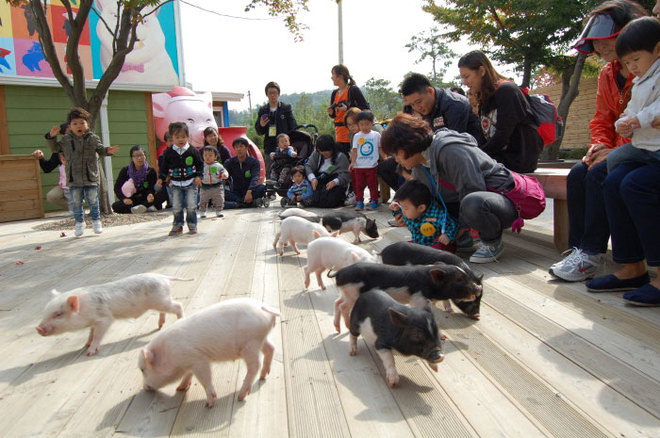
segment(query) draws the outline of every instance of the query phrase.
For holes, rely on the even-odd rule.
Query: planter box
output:
[[[0,155],[0,222],[39,218],[44,218],[44,213],[40,174],[40,168],[38,160],[30,154],[23,155]]]

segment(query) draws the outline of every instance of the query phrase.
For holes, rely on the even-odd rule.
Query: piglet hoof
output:
[[[438,367],[436,363],[431,363],[429,362],[428,364],[431,369],[435,372],[438,372]]]
[[[341,333],[340,323],[336,322],[335,321],[334,326],[335,328],[337,333]]]
[[[439,333],[439,336],[442,341],[446,340],[447,338],[447,336],[443,333]]]
[[[399,376],[395,369],[392,371],[388,371],[387,374],[387,382],[389,387],[392,388],[397,385],[398,385],[399,381]]]
[[[217,395],[214,393],[207,395],[206,407],[210,409],[211,408],[213,407],[217,398]]]
[[[97,354],[98,350],[98,347],[93,347],[95,348],[89,347],[86,354],[88,356],[92,356]]]
[[[322,291],[325,291],[327,289],[325,285],[323,284],[320,285]]]
[[[250,393],[250,389],[248,388],[249,389],[241,390],[239,393],[237,399],[239,401],[243,401],[248,394]]]
[[[448,300],[442,300],[442,304],[445,311],[452,313],[453,311],[452,305],[450,301]]]
[[[480,319],[480,315],[478,312],[477,314],[469,315],[470,318],[475,320],[479,320]]]

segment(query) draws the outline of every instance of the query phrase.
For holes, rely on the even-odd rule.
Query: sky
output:
[[[309,11],[301,14],[298,20],[310,27],[303,32],[304,41],[296,43],[280,18],[271,19],[264,9],[243,12],[248,0],[185,0],[186,2],[218,13],[252,19],[248,20],[220,16],[180,3],[185,80],[197,91],[211,91],[245,93],[242,102],[229,102],[229,108],[236,110],[248,109],[250,102],[246,93],[250,92],[252,108],[265,102],[264,85],[273,79],[280,85],[282,94],[334,89],[330,76],[330,69],[339,62],[338,47],[338,8],[335,0],[309,0]],[[395,90],[407,72],[414,71],[426,74],[431,71],[430,61],[415,65],[420,53],[409,53],[405,46],[413,36],[428,30],[436,24],[430,15],[422,10],[423,0],[342,0],[344,62],[359,86],[372,77],[389,80]],[[455,59],[445,76],[446,81],[459,74]],[[451,47],[460,55],[471,49],[465,43]]]

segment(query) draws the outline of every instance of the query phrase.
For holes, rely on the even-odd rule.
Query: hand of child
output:
[[[355,165],[355,164],[351,162],[349,165],[349,171],[353,170],[353,169]]]
[[[147,195],[147,199],[146,197],[148,203],[153,203],[154,199],[154,195],[150,193],[150,194]]]
[[[39,159],[43,159],[44,157],[43,152],[40,150],[38,149],[34,151],[32,155],[36,158]]]
[[[194,180],[194,183],[197,188],[201,187],[202,183],[202,179],[200,177],[196,177]]]
[[[60,127],[59,125],[55,125],[50,129],[49,134],[50,137],[54,138],[58,135],[60,131]]]
[[[634,117],[627,120],[620,122],[615,125],[615,129],[617,133],[624,137],[630,137],[633,133],[634,130],[640,127],[639,121],[637,117]]]
[[[271,160],[274,160],[275,154],[275,152],[271,152],[269,155]]]
[[[445,234],[443,234],[439,237],[438,241],[444,245],[448,245],[450,242],[449,237]]]
[[[291,154],[291,157],[295,158],[297,157],[297,153],[294,149]]]
[[[161,179],[157,179],[156,183],[155,184],[155,189],[156,191],[160,191],[160,188],[161,190],[163,184]]]
[[[660,115],[656,116],[655,116],[652,122],[651,126],[656,129],[660,129]]]
[[[111,155],[112,155],[118,152],[119,150],[119,146],[117,145],[113,145],[115,146],[110,146],[106,148],[107,153]]]
[[[132,205],[133,203],[131,199],[129,198],[124,198],[123,201],[124,204],[127,205]]]
[[[392,201],[394,202],[391,202],[388,208],[393,211],[396,211],[400,209],[400,205],[396,201]]]

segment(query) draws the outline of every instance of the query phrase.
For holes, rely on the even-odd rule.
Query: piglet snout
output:
[[[151,392],[154,391],[154,390],[155,389],[150,386],[146,384],[144,384],[143,387],[144,390],[147,391]]]
[[[40,326],[38,326],[35,328],[39,335],[40,334],[42,336],[47,336],[47,331],[44,327]]]

